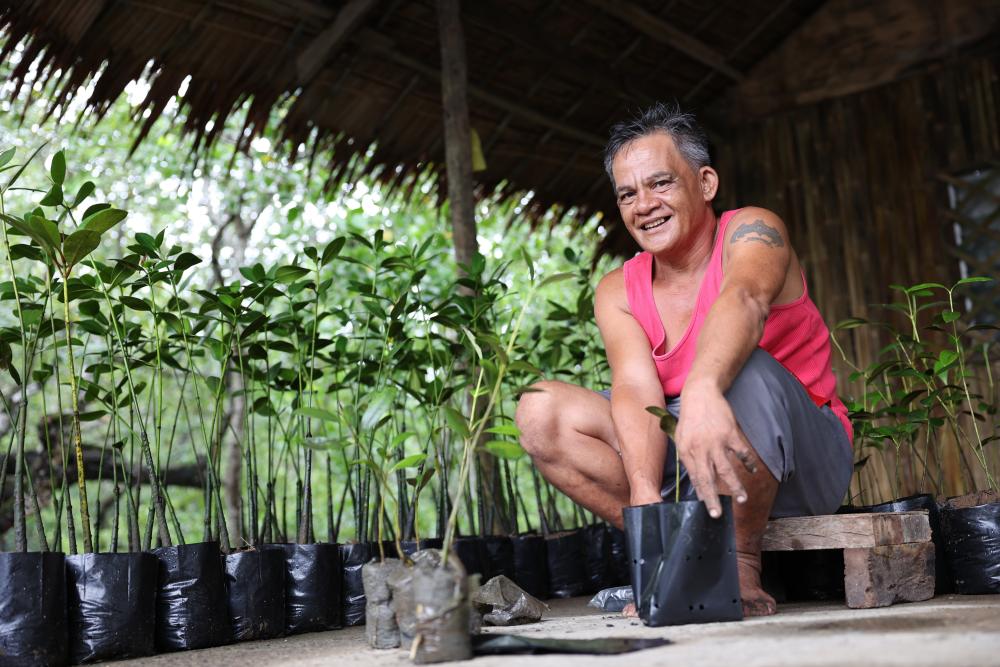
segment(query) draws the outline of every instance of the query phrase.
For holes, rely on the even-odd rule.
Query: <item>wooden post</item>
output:
[[[442,104],[444,124],[447,183],[456,260],[460,264],[469,264],[478,250],[476,223],[473,199],[473,181],[470,128],[467,95],[467,73],[464,36],[460,15],[460,0],[437,0],[437,8],[441,53]]]

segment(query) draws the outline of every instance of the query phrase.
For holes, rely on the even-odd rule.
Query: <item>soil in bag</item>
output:
[[[611,579],[608,586],[619,586],[629,584],[630,579],[629,572],[629,561],[625,535],[624,531],[612,526],[608,526],[608,530],[611,556],[609,571]]]
[[[711,519],[703,502],[687,501],[648,505],[625,509],[625,525],[630,545],[636,543],[639,569],[639,584],[638,609],[640,617],[646,625],[655,626],[739,620],[743,617],[739,591],[732,506],[730,497],[722,496],[721,501],[723,512],[721,519]],[[658,550],[650,540],[643,540],[633,534],[638,527],[645,532],[655,532],[657,522],[660,544]]]
[[[113,659],[149,656],[155,653],[156,594],[158,583],[158,560],[151,553],[90,553],[66,556],[67,594],[70,658],[73,663],[95,662]]]
[[[342,600],[341,610],[343,626],[349,626],[364,625],[366,600],[362,575],[362,569],[365,563],[378,556],[377,549],[374,543],[340,544],[340,556],[343,570],[342,587]]]
[[[996,502],[968,507],[951,507],[946,504],[941,511],[941,522],[945,548],[954,579],[955,591],[960,594],[991,594],[1000,593],[1000,503]]]
[[[286,580],[286,615],[285,630],[287,634],[294,634],[335,629],[341,627],[341,591],[342,569],[338,544],[318,543],[314,544],[280,544],[285,554]]]
[[[482,537],[483,570],[482,577],[482,584],[497,576],[505,576],[509,579],[514,580],[515,570],[513,544],[509,536],[490,535]]]
[[[551,535],[547,538],[546,547],[547,562],[550,578],[550,596],[558,598],[565,598],[585,595],[588,586],[584,561],[585,546],[582,531],[574,530]]]
[[[610,569],[611,559],[611,549],[610,538],[605,524],[597,523],[582,528],[585,544],[584,561],[587,583],[586,593],[593,594],[613,584]]]
[[[228,593],[229,614],[235,641],[247,641],[279,637],[285,632],[285,564],[282,552],[272,549],[243,551],[230,554],[225,558],[225,568]]]
[[[66,615],[66,583],[64,557],[62,553],[51,552],[33,553],[6,553],[0,553],[0,664],[21,667],[65,664],[68,654],[68,641]]]
[[[452,551],[459,559],[468,575],[474,574],[478,574],[482,577],[485,572],[485,562],[486,558],[484,553],[485,549],[481,538],[477,537],[459,537],[454,540]]]
[[[159,652],[197,649],[226,644],[232,641],[232,628],[230,622],[223,564],[218,541],[156,548],[152,552],[159,561],[156,609],[156,647]]]
[[[542,536],[535,534],[527,534],[511,537],[513,551],[515,575],[513,579],[521,588],[534,597],[543,600],[549,598],[549,577],[547,561],[546,541]]]
[[[852,509],[858,513],[878,513],[926,510],[935,547],[935,594],[948,593],[954,591],[954,585],[942,534],[938,505],[931,494],[919,494],[884,503]]]

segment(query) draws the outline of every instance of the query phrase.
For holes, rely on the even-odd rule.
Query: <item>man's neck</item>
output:
[[[661,283],[680,285],[688,281],[699,281],[709,263],[713,252],[718,225],[718,220],[710,208],[706,212],[702,221],[698,226],[698,233],[693,235],[688,243],[661,254],[654,254],[654,283]]]

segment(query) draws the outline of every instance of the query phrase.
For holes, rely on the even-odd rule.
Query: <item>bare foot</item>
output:
[[[760,555],[737,551],[737,559],[740,591],[743,610],[743,615],[746,617],[775,615],[777,609],[775,599],[764,591],[760,584]]]
[[[637,609],[634,603],[629,602],[631,603],[627,603],[621,612],[622,617],[627,618],[637,618],[638,616]]]

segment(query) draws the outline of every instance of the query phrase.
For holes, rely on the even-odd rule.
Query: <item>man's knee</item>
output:
[[[788,387],[789,373],[774,357],[759,347],[751,355],[727,391],[727,398],[732,402],[742,403],[747,401],[763,405],[776,401],[780,401]]]
[[[526,452],[534,458],[545,455],[552,447],[556,441],[559,413],[557,409],[559,382],[541,381],[532,385],[521,397],[518,403],[515,415],[515,422],[521,434],[521,443]]]

